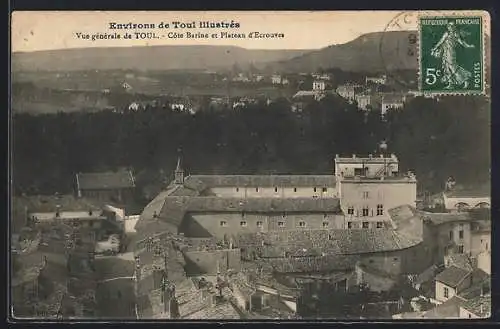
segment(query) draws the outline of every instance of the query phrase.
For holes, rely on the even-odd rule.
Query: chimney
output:
[[[382,154],[380,154],[380,158],[382,158],[383,160],[384,156],[383,154]]]
[[[339,154],[336,154],[335,157],[335,159],[339,159]]]
[[[354,154],[352,154],[352,159],[356,159],[356,155]]]
[[[372,159],[373,155],[372,157],[372,154],[369,154],[369,159]]]

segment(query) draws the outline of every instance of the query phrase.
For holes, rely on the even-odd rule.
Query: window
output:
[[[369,209],[366,207],[365,206],[362,210],[362,215],[364,216],[368,216],[369,214]]]
[[[464,237],[464,232],[465,231],[461,230],[459,232],[459,239],[463,239]]]
[[[220,226],[222,227],[226,227],[227,226],[227,222],[225,221],[220,221]]]
[[[347,225],[350,230],[352,227],[352,222],[348,222],[347,224],[349,225]]]
[[[488,250],[488,243],[485,244],[485,249]]]
[[[315,187],[313,188],[314,192],[317,192],[317,188]]]
[[[323,222],[322,225],[324,228],[328,227],[329,226],[329,222]]]
[[[395,257],[394,256],[393,261],[398,261],[398,259],[399,258]]]
[[[454,237],[453,232],[453,231],[449,231],[449,240],[453,240],[453,235]]]
[[[325,213],[323,216],[325,220],[328,216],[326,213]]]
[[[326,193],[328,190],[326,187],[323,187],[322,190],[322,192]]]
[[[257,227],[262,227],[263,226],[263,222],[261,221],[257,221],[256,223]]]
[[[247,226],[247,222],[245,221],[241,221],[240,224],[240,226],[245,227]]]
[[[244,212],[242,212],[242,218],[245,218],[246,217],[246,213]]]
[[[259,192],[259,188],[257,186],[255,189],[256,192]]]
[[[282,217],[285,218],[286,216],[286,212],[283,212]]]
[[[278,191],[278,188],[276,186],[274,189],[275,193],[279,192]]]
[[[285,227],[285,223],[283,221],[279,221],[278,223],[278,227],[282,228]]]
[[[347,211],[349,215],[354,215],[354,207],[350,206],[349,208],[348,206],[348,211]]]
[[[464,252],[464,247],[465,246],[461,245],[459,246],[458,247],[458,253],[463,254]]]
[[[362,225],[362,227],[366,229],[369,228],[369,222],[363,222]]]
[[[305,221],[300,221],[299,223],[299,227],[306,227],[306,225]]]
[[[377,222],[376,224],[376,228],[383,228],[383,222]]]
[[[294,188],[294,192],[296,193],[297,192],[297,188],[295,186]]]
[[[239,188],[237,186],[236,188],[236,192],[239,192]]]
[[[445,298],[448,298],[449,296],[449,289],[446,287],[444,287],[444,289],[443,294]]]
[[[379,216],[383,215],[383,206],[382,204],[378,204],[377,207],[377,216]]]
[[[364,191],[363,194],[363,199],[368,199],[369,197],[369,192],[368,191]]]

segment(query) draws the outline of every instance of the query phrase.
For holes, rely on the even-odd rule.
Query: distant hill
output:
[[[290,59],[305,54],[311,50],[255,50],[232,46],[192,45],[186,46],[159,46],[137,47],[89,48],[68,49],[28,52],[20,52],[12,54],[12,71],[29,71],[40,70],[53,71],[100,70],[129,69],[134,70],[192,70],[225,67],[230,67],[236,63],[243,67],[247,64],[254,63],[265,63]]]
[[[288,72],[292,73],[301,72],[313,72],[319,69],[327,69],[338,68],[344,71],[361,72],[382,72],[398,70],[418,70],[418,64],[417,60],[418,54],[418,47],[416,43],[410,44],[410,34],[416,34],[418,31],[389,31],[387,32],[377,32],[365,34],[345,44],[333,45],[314,51],[312,51],[288,60],[281,60],[267,64],[267,69],[280,72]],[[489,71],[490,55],[490,47],[489,38],[486,38],[486,45],[485,43],[487,71]]]
[[[416,44],[410,45],[408,39],[409,35],[417,31],[392,31],[390,32],[378,32],[365,34],[345,44],[333,45],[314,51],[304,54],[288,60],[281,60],[267,65],[268,69],[283,72],[314,72],[321,68],[339,68],[345,71],[377,72],[396,69],[406,70],[417,69],[417,48]],[[409,48],[413,51],[414,56],[407,56]]]

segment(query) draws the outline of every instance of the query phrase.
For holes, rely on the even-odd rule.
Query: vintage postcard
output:
[[[491,317],[490,120],[490,15],[482,11],[384,11],[106,12],[15,12],[11,16],[11,128],[10,309],[11,321],[134,321],[302,319],[310,320],[474,319]]]

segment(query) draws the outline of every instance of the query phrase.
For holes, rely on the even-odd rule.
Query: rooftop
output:
[[[185,186],[198,190],[200,186],[211,187],[287,187],[335,187],[335,176],[331,175],[193,175],[186,177]]]
[[[485,317],[490,315],[491,313],[491,294],[487,294],[485,295],[476,297],[467,301],[460,306],[463,307],[463,308],[479,317]]]
[[[431,319],[458,319],[460,311],[459,308],[465,301],[462,298],[454,296],[443,303],[424,313],[424,318]]]
[[[151,222],[162,222],[167,223],[176,227],[180,225],[183,220],[186,213],[199,212],[211,212],[215,213],[226,212],[231,212],[238,213],[245,212],[250,213],[254,212],[261,213],[289,213],[296,212],[306,213],[310,212],[333,213],[342,213],[338,199],[330,198],[318,199],[306,198],[247,198],[249,199],[235,198],[205,197],[172,197],[162,193],[147,205],[143,211],[139,221],[135,228],[139,231]]]
[[[343,157],[337,154],[335,158],[335,163],[346,163],[350,164],[355,163],[367,163],[365,164],[374,163],[380,163],[385,164],[398,163],[398,159],[395,154],[385,154],[373,155],[361,156],[354,154],[347,157]]]
[[[326,254],[331,255],[346,255],[398,250],[411,247],[421,242],[421,238],[417,236],[411,237],[405,234],[400,234],[397,230],[391,229],[369,229],[355,230],[334,229],[330,230],[295,230],[260,233],[246,233],[238,235],[238,243],[239,247],[264,245],[262,249],[270,248],[271,254],[279,254],[281,250],[287,251],[291,255],[296,254],[300,256],[311,256],[311,252],[306,251],[304,255],[300,255],[302,249],[317,249]],[[278,252],[271,251],[278,248]]]
[[[451,190],[444,193],[445,196],[449,198],[463,198],[472,197],[470,198],[479,197],[491,197],[491,188],[490,184],[484,184],[479,186],[471,186],[467,187],[461,186],[456,186]]]
[[[438,213],[422,212],[422,217],[423,215],[424,220],[428,220],[434,224],[437,225],[454,222],[466,222],[471,221],[471,217],[468,212],[448,213]]]
[[[448,267],[436,276],[435,280],[440,282],[450,287],[454,288],[456,287],[465,279],[471,274],[471,271],[468,271],[464,269],[455,266],[452,266]]]
[[[134,178],[131,172],[132,171],[124,170],[113,172],[89,173],[77,173],[76,178],[79,191],[80,190],[104,190],[109,189],[130,188],[135,187],[135,183]]]
[[[32,212],[49,213],[58,210],[61,212],[66,211],[81,211],[98,210],[100,209],[100,205],[93,201],[85,198],[77,198],[72,195],[40,195],[36,196],[29,196],[13,197],[13,204],[14,208],[18,208],[20,212]]]

